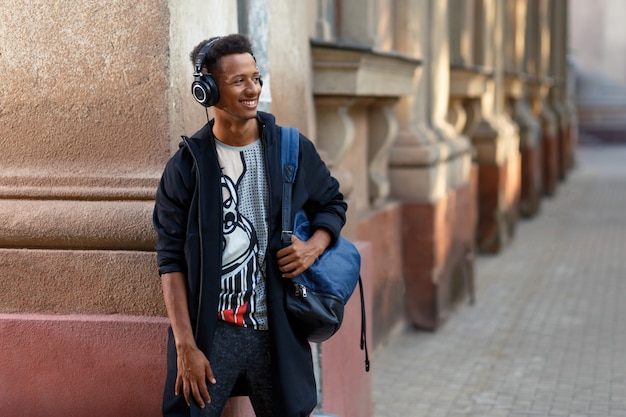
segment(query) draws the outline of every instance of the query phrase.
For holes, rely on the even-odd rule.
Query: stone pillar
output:
[[[190,133],[206,121],[205,112],[189,97],[192,69],[187,54],[200,39],[236,29],[236,5],[192,0],[183,6],[153,1],[109,2],[105,6],[82,0],[47,3],[6,1],[0,5],[2,50],[0,68],[2,72],[0,142],[4,150],[0,166],[0,321],[4,343],[0,347],[0,380],[16,382],[7,386],[0,407],[4,416],[32,414],[64,415],[89,414],[92,409],[118,416],[158,415],[165,368],[166,319],[154,252],[154,236],[151,223],[154,194],[163,167],[180,140],[180,133]],[[22,354],[13,354],[16,342]]]
[[[154,242],[151,220],[154,192],[164,163],[170,152],[168,50],[170,21],[162,11],[143,2],[96,9],[91,2],[62,2],[50,8],[34,4],[14,4],[10,1],[0,6],[11,18],[4,21],[1,30],[4,34],[2,108],[4,122],[0,126],[0,142],[4,150],[0,170],[0,250],[2,262],[0,304],[1,312],[77,314],[112,313],[160,315],[164,313],[152,250]],[[136,21],[131,26],[126,19]]]
[[[570,151],[567,157],[567,163],[568,169],[574,169],[576,165],[576,152],[578,144],[579,128],[579,117],[577,101],[577,91],[576,69],[570,57],[569,49],[571,40],[570,35],[570,1],[565,3],[564,12],[566,16],[565,27],[565,31],[568,35],[567,38],[568,46],[567,44],[568,51],[566,54],[566,70],[565,100],[570,117],[569,138]]]
[[[475,10],[476,4],[475,0],[455,1],[449,3],[454,6],[448,13],[450,40],[450,84],[449,103],[447,119],[455,128],[459,132],[469,137],[473,135],[481,120],[480,100],[486,89],[486,81],[489,75],[485,68],[474,64],[474,54]]]
[[[407,0],[396,3],[394,39],[395,48],[403,53],[424,59],[429,63],[424,68],[423,75],[414,79],[410,96],[403,99],[395,109],[400,123],[398,138],[391,150],[390,165],[391,196],[402,201],[404,230],[402,235],[406,292],[405,301],[409,319],[415,326],[430,329],[437,328],[450,312],[452,306],[468,289],[472,276],[472,266],[466,261],[473,252],[474,218],[475,210],[471,166],[471,148],[468,141],[446,120],[448,109],[449,74],[448,29],[447,17],[449,11],[447,1],[427,1]]]
[[[479,215],[477,237],[479,249],[484,252],[499,252],[513,235],[517,219],[520,179],[519,135],[517,127],[505,113],[504,102],[504,61],[505,45],[503,41],[504,22],[505,12],[503,0],[477,0],[476,17],[475,59],[477,64],[484,66],[493,75],[487,79],[485,93],[481,96],[480,103],[481,118],[472,136],[472,141],[476,149],[476,156],[479,167]]]
[[[271,92],[271,78],[269,58],[269,14],[267,0],[238,0],[238,32],[246,36],[250,39],[259,71],[263,79],[263,87],[261,96],[259,100],[258,110],[268,112],[272,101]]]
[[[526,36],[528,0],[513,0],[505,3],[506,11],[505,38],[505,77],[506,111],[519,127],[521,163],[521,182],[519,211],[522,216],[533,217],[539,210],[542,197],[540,124],[533,114],[528,99],[528,77],[526,67],[526,54],[527,40]]]
[[[380,19],[379,8],[379,0],[361,0],[357,1],[351,0],[345,0],[340,2],[340,11],[339,15],[341,31],[341,41],[350,44],[366,45],[372,47],[380,47],[380,36],[378,24]]]
[[[529,87],[533,113],[541,122],[542,164],[542,183],[544,195],[552,195],[556,193],[558,178],[558,122],[557,117],[548,104],[547,100],[549,91],[555,81],[549,77],[550,43],[550,34],[548,22],[548,17],[549,0],[538,0],[528,2],[528,33],[527,66],[530,78]]]
[[[567,0],[555,0],[550,3],[550,39],[551,43],[550,70],[552,76],[555,81],[554,86],[550,89],[549,98],[550,107],[554,111],[557,121],[557,142],[558,178],[564,181],[570,167],[571,153],[572,148],[570,135],[571,125],[571,107],[567,101],[567,80],[568,76],[567,59],[568,48],[567,17]]]

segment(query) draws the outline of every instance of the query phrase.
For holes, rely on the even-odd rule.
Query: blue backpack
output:
[[[340,235],[335,244],[328,248],[324,252],[307,271],[292,279],[286,279],[286,307],[290,321],[296,330],[312,342],[324,342],[338,331],[343,321],[344,306],[354,291],[358,282],[361,299],[361,349],[365,351],[365,369],[369,371],[369,360],[366,341],[366,322],[362,280],[360,276],[360,255],[354,244]],[[299,131],[295,128],[281,127],[281,161],[283,169],[282,233],[281,238],[283,246],[290,246],[292,234],[305,242],[310,236],[310,222],[304,210],[297,211],[292,224],[291,217],[292,189],[298,166],[299,144]]]

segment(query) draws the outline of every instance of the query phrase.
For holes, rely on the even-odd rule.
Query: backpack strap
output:
[[[364,350],[365,358],[365,369],[368,373],[370,369],[370,363],[367,344],[366,325],[366,316],[364,294],[363,285],[361,276],[359,274],[358,284],[360,292],[361,312],[361,325],[360,348],[362,350]]]
[[[299,142],[299,132],[297,128],[291,128],[282,126],[281,129],[281,161],[283,177],[282,200],[282,225],[281,240],[283,247],[291,245],[291,236],[293,232],[293,227],[291,223],[292,201],[292,191],[298,166]]]

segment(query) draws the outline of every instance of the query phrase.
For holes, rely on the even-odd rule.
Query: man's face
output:
[[[219,100],[215,106],[216,114],[223,112],[220,116],[241,120],[247,120],[255,118],[258,101],[261,92],[260,77],[256,63],[253,57],[247,53],[222,56],[220,63],[221,70],[217,75],[216,80],[218,87],[220,96]]]

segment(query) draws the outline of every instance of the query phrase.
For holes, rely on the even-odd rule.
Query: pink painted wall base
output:
[[[160,416],[166,365],[166,345],[168,320],[162,317],[105,315],[0,314],[0,416],[5,417],[153,417]],[[359,349],[360,323],[360,304],[358,288],[346,308],[344,323],[339,333],[323,346],[324,357],[322,361],[325,398],[329,408],[342,416],[355,415],[366,417],[371,414],[371,377],[363,369],[363,354]],[[223,417],[254,417],[248,398],[238,397],[230,399]],[[369,244],[358,243],[364,260],[363,275],[366,285],[368,314],[371,318],[370,268],[367,260],[372,256]]]
[[[167,319],[161,318],[108,315],[68,315],[0,314],[0,415],[4,417],[26,417],[30,416],[47,417],[114,417],[159,416],[165,370],[166,340]]]

